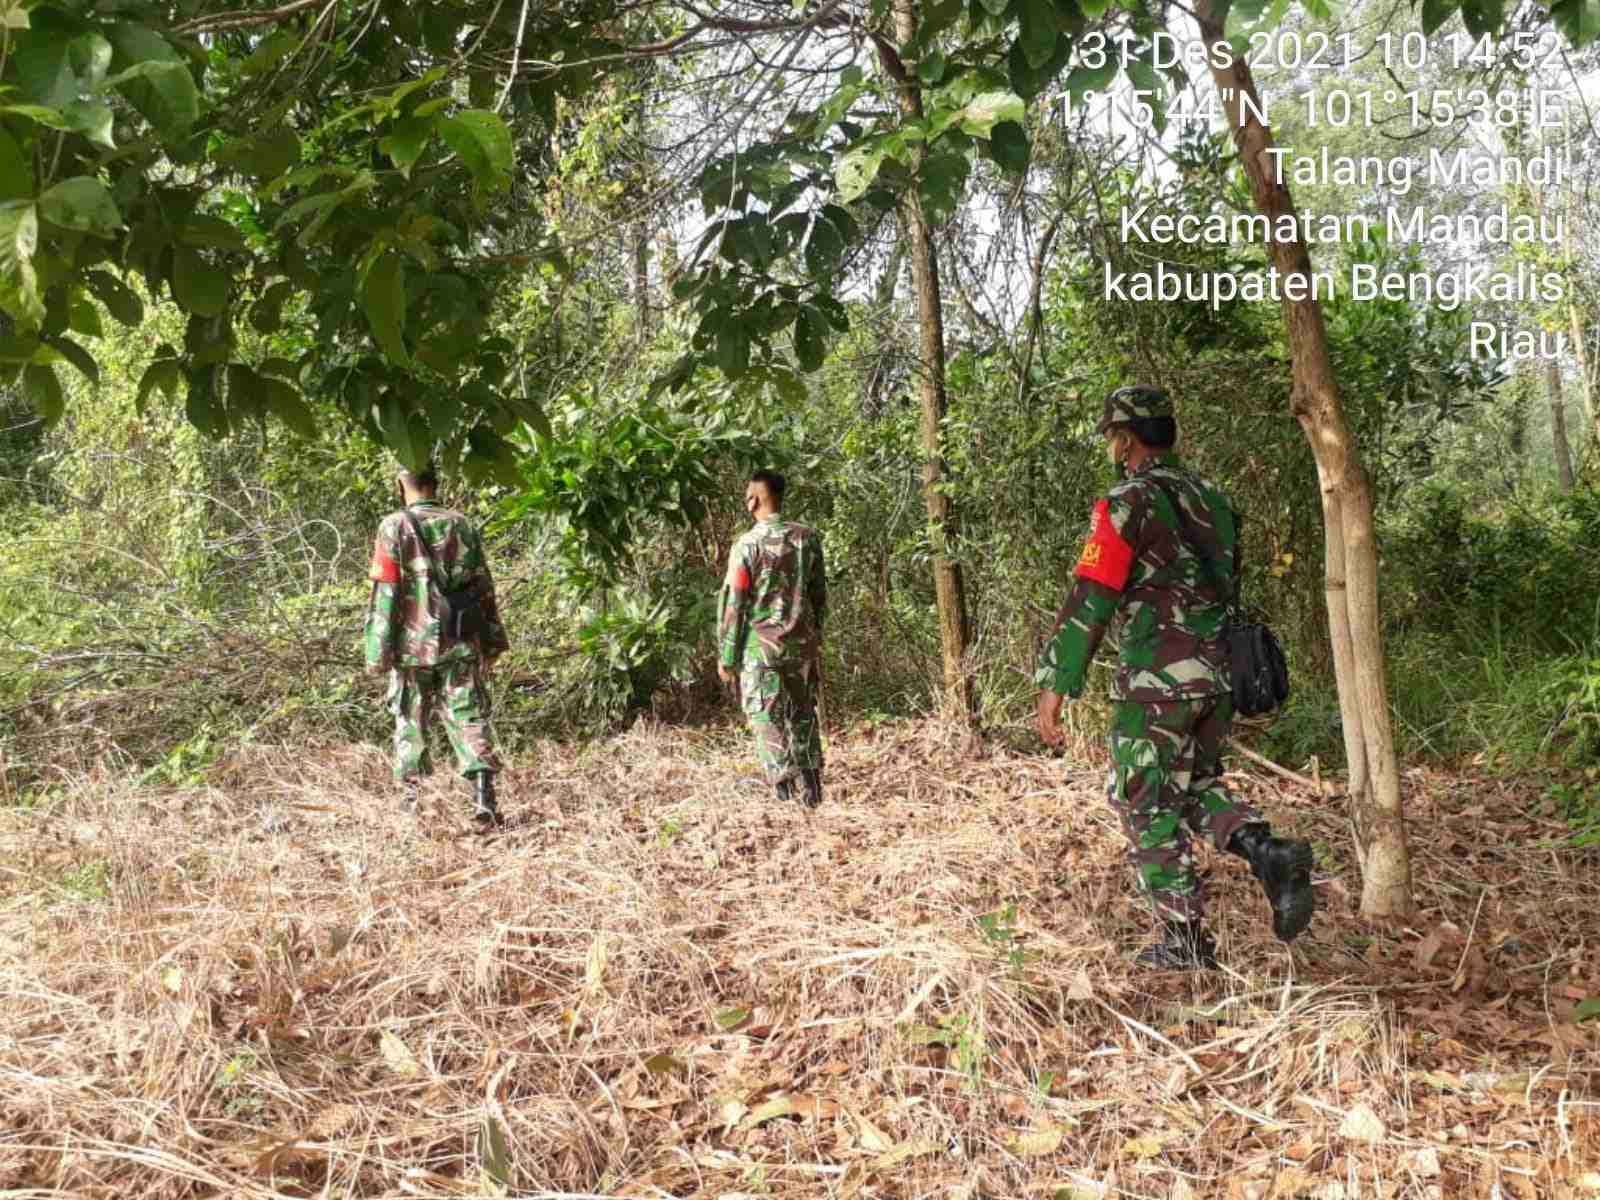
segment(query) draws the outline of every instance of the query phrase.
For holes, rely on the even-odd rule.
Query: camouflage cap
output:
[[[1098,433],[1104,433],[1113,425],[1147,418],[1170,417],[1174,416],[1171,400],[1161,389],[1145,385],[1133,385],[1115,390],[1106,398],[1103,416],[1096,428]]]

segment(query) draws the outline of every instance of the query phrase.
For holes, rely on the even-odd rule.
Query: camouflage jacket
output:
[[[718,626],[719,664],[733,669],[756,664],[774,666],[787,661],[802,661],[814,655],[819,647],[826,607],[826,588],[821,536],[814,528],[783,520],[778,513],[757,523],[736,541],[730,553],[727,575],[720,594]]]
[[[1221,639],[1238,565],[1237,517],[1224,493],[1181,466],[1175,454],[1165,453],[1148,460],[1096,504],[1089,536],[1075,568],[1075,579],[1035,674],[1038,686],[1076,697],[1082,693],[1089,664],[1108,629],[1120,648],[1120,661],[1110,689],[1112,699],[1147,703],[1205,697],[1229,692],[1231,686],[1226,648]],[[1189,518],[1187,532],[1156,479],[1181,503]],[[1209,571],[1188,544],[1196,539],[1215,567]]]
[[[477,531],[469,519],[428,499],[409,507],[423,531],[444,576],[435,589],[428,586],[430,562],[402,511],[390,514],[381,520],[375,541],[369,574],[373,584],[364,641],[368,671],[430,666],[470,658],[480,653],[492,658],[508,649],[508,641],[498,613],[493,582]],[[480,598],[489,627],[479,644],[449,641],[443,636],[438,610],[438,591],[455,591],[470,585]]]

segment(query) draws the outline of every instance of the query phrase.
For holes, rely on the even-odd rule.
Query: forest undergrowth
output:
[[[1198,978],[1133,970],[1129,958],[1148,933],[1101,790],[1101,750],[1084,739],[1062,761],[978,742],[949,726],[905,720],[834,737],[825,805],[814,815],[773,805],[735,729],[673,730],[648,723],[588,746],[544,742],[504,774],[507,829],[485,842],[466,832],[460,781],[430,784],[419,818],[400,815],[377,747],[234,749],[180,788],[110,772],[81,774],[40,803],[0,808],[0,1188],[15,1196],[250,1197],[457,1195],[689,1197],[1585,1197],[1600,1191],[1600,1064],[1592,1015],[1600,995],[1600,850],[1568,847],[1567,828],[1514,783],[1413,769],[1407,781],[1419,915],[1401,927],[1375,928],[1355,915],[1359,881],[1341,803],[1270,776],[1234,773],[1232,784],[1316,846],[1322,913],[1290,951],[1271,939],[1264,901],[1241,860],[1211,855],[1212,916],[1228,970]]]

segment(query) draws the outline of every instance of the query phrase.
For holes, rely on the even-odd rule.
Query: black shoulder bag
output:
[[[1234,712],[1239,715],[1254,716],[1270,713],[1282,705],[1289,695],[1289,678],[1286,660],[1278,640],[1264,622],[1248,620],[1240,604],[1241,572],[1235,571],[1222,638],[1229,657]],[[1172,506],[1180,524],[1180,536],[1217,582],[1221,579],[1216,560],[1201,552],[1199,540],[1192,536],[1190,521],[1174,493],[1159,478],[1150,477]]]
[[[438,598],[442,632],[455,642],[467,642],[479,638],[487,631],[487,619],[480,597],[471,586],[447,592],[443,586],[443,575],[430,543],[414,514],[406,507],[403,515],[420,544],[430,564],[429,585]]]

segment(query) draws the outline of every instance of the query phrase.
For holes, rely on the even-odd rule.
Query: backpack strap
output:
[[[402,516],[421,546],[430,566],[429,583],[434,590],[442,594],[445,590],[440,575],[439,565],[423,529],[408,505],[401,510]]]

